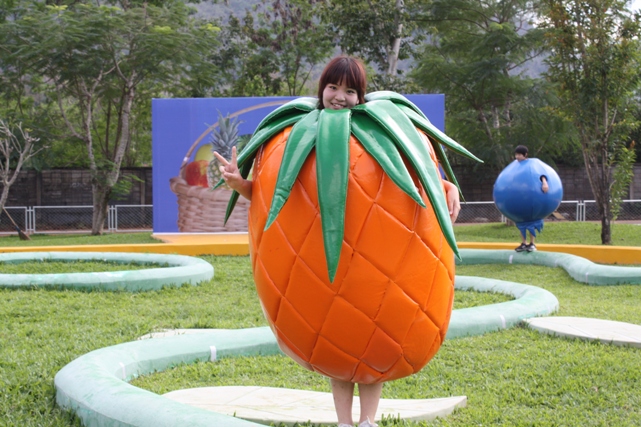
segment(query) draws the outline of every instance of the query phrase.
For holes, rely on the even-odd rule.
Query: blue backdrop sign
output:
[[[218,114],[237,116],[241,122],[239,127],[240,135],[252,134],[262,119],[277,107],[296,97],[245,97],[241,98],[199,98],[177,99],[152,99],[153,217],[153,225],[154,233],[178,233],[178,200],[170,185],[170,179],[179,176],[181,167],[193,160],[193,156],[202,145],[209,143],[211,130],[218,118]],[[436,127],[444,131],[444,94],[431,94],[429,95],[407,95],[408,99],[418,106]]]

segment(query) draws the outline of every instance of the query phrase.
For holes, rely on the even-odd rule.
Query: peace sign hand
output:
[[[231,158],[229,161],[217,152],[213,153],[216,158],[220,163],[219,169],[222,175],[222,177],[228,185],[232,186],[233,182],[239,179],[242,179],[237,163],[236,147],[232,147],[232,153]]]
[[[231,158],[229,161],[217,152],[212,153],[220,163],[219,169],[221,172],[223,179],[228,186],[246,198],[251,200],[251,181],[244,179],[240,173],[237,162],[237,151],[236,147],[232,147],[232,153]]]

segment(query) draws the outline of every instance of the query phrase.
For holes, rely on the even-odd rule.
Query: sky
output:
[[[630,9],[633,10],[637,10],[641,8],[641,0],[633,0],[631,3]]]

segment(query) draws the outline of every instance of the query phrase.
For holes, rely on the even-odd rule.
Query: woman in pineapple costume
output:
[[[275,110],[261,122],[248,145],[238,157],[234,148],[230,162],[217,154],[223,179],[234,191],[227,210],[229,216],[239,194],[252,201],[249,213],[250,252],[256,285],[262,308],[282,350],[302,366],[329,377],[340,427],[352,426],[352,405],[355,383],[359,385],[360,427],[373,427],[383,382],[407,376],[419,371],[434,355],[444,339],[451,312],[454,288],[454,257],[457,252],[452,227],[460,209],[458,188],[441,144],[469,157],[475,157],[434,127],[412,102],[394,92],[376,92],[365,96],[366,76],[362,63],[354,58],[342,56],[333,59],[325,68],[319,81],[318,98],[299,98]],[[442,181],[438,169],[439,160],[450,181]],[[441,142],[430,144],[425,134]],[[253,180],[247,179],[253,165]]]

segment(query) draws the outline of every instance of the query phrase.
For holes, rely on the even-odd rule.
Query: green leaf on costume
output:
[[[333,282],[338,265],[344,237],[344,224],[349,168],[349,146],[351,109],[337,110],[323,109],[320,113],[317,126],[316,157],[318,194],[325,252],[328,269],[329,281]]]
[[[367,113],[371,118],[379,123],[385,130],[415,169],[431,203],[438,222],[447,242],[457,256],[459,257],[458,249],[456,245],[453,229],[441,181],[440,174],[429,153],[430,147],[425,142],[405,113],[389,100],[380,100],[378,101],[371,101],[358,107]]]
[[[293,185],[305,161],[309,155],[316,142],[317,124],[320,110],[314,110],[307,115],[294,125],[286,143],[274,193],[265,229],[269,228],[275,219],[289,197]]]
[[[396,185],[420,205],[426,207],[402,158],[393,142],[383,128],[363,114],[352,114],[352,133],[361,143],[367,152],[374,158],[384,171]]]
[[[290,114],[284,114],[264,125],[260,130],[256,131],[246,146],[239,155],[237,161],[240,168],[249,158],[253,158],[258,148],[268,141],[275,135],[287,127],[294,124],[309,113],[301,112],[296,109],[291,109]]]
[[[265,117],[259,124],[255,131],[256,132],[280,118],[293,114],[310,112],[317,109],[318,101],[316,98],[306,97],[301,97],[288,102],[285,104],[277,108]]]
[[[435,126],[427,119],[418,114],[411,109],[404,106],[398,107],[404,112],[417,127],[427,133],[429,137],[433,138],[450,149],[460,154],[480,162],[484,162],[475,156],[457,142],[452,139]]]
[[[247,145],[237,159],[242,176],[247,178],[258,148],[269,141],[272,137],[289,126],[294,125],[286,143],[265,229],[272,225],[291,194],[291,190],[304,163],[315,146],[318,195],[324,246],[329,279],[334,280],[340,258],[344,235],[346,202],[349,173],[349,140],[352,133],[398,187],[424,208],[425,203],[416,187],[403,157],[414,170],[433,208],[442,233],[456,256],[460,258],[454,235],[440,173],[429,152],[433,149],[449,180],[459,187],[441,144],[458,153],[479,161],[476,157],[433,125],[416,106],[406,98],[396,93],[383,91],[366,95],[367,102],[350,109],[338,110],[316,109],[318,101],[314,98],[299,98],[278,108],[263,120]],[[228,207],[225,220],[229,217],[238,198],[238,192],[233,192]],[[430,138],[426,139],[422,132],[426,133]]]
[[[417,106],[404,96],[392,91],[378,91],[367,94],[365,97],[366,102],[378,100],[388,100],[398,105],[402,105],[408,107],[416,113],[422,117],[429,121],[422,111]]]

